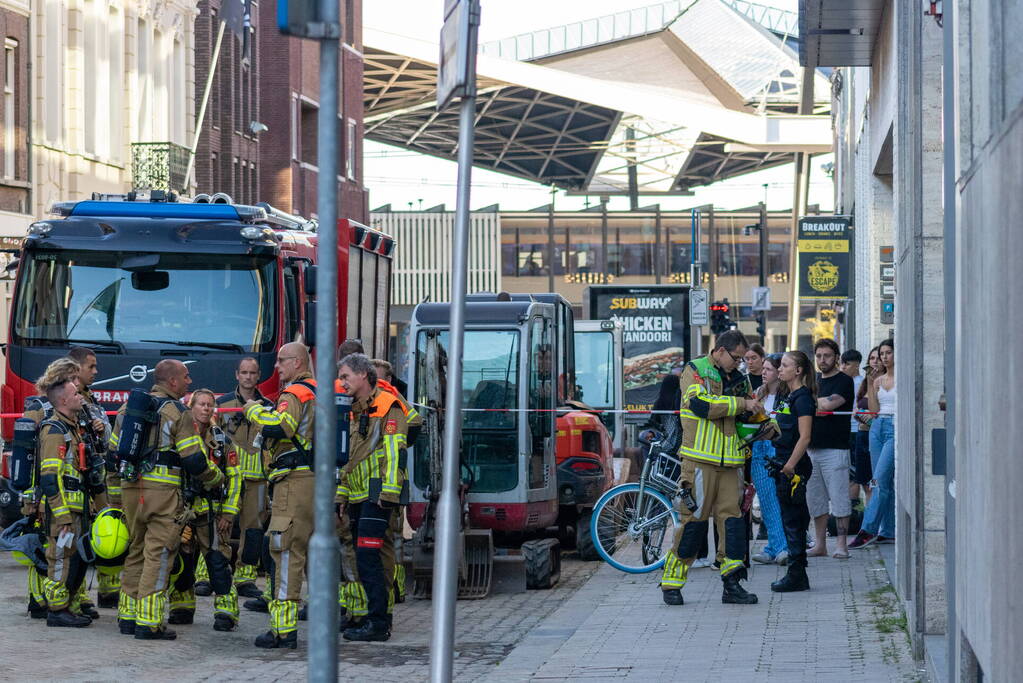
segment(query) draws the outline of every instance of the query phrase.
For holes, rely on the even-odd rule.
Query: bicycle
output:
[[[681,524],[674,502],[682,495],[680,477],[682,461],[660,448],[665,436],[651,430],[639,439],[647,448],[642,471],[638,482],[619,485],[605,492],[596,503],[591,519],[591,534],[597,552],[604,561],[624,573],[647,573],[661,568],[676,528]]]

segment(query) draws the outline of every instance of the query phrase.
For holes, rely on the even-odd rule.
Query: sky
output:
[[[364,149],[365,182],[369,190],[370,209],[390,203],[394,210],[428,208],[442,204],[453,210],[455,204],[457,167],[455,163],[367,140]],[[481,0],[480,42],[485,42],[653,4],[653,0]],[[750,174],[695,190],[695,196],[672,198],[640,198],[643,205],[659,202],[664,209],[683,209],[708,203],[723,209],[746,207],[766,199],[770,209],[786,209],[792,206],[793,174],[791,164]],[[442,22],[443,0],[374,0],[363,4],[364,26],[435,42]],[[548,204],[551,200],[550,187],[474,167],[470,204],[473,209],[498,203],[503,209],[522,210]],[[809,204],[819,203],[824,211],[832,209],[833,185],[821,167],[832,159],[829,154],[812,158]],[[599,201],[597,197],[569,197],[558,191],[554,200],[558,210],[582,209]],[[796,11],[798,0],[757,0],[763,4]],[[611,198],[610,209],[628,209],[628,198]]]

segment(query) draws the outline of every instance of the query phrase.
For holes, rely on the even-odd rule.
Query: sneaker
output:
[[[877,536],[877,544],[895,544],[895,537]]]
[[[859,549],[875,543],[878,541],[878,537],[865,531],[860,531],[853,540],[848,545],[848,549]]]
[[[691,566],[692,570],[693,569],[712,567],[712,561],[708,558],[697,558]]]
[[[771,556],[764,552],[755,554],[750,558],[755,562],[763,564],[771,564],[776,562],[776,558]]]
[[[789,556],[788,552],[783,550],[775,556],[775,561],[777,565],[783,566],[787,566],[788,562]]]

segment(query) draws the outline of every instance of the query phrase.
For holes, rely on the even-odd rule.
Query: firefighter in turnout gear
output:
[[[187,518],[183,500],[183,475],[187,475],[207,491],[220,487],[225,477],[218,467],[211,466],[205,455],[190,412],[179,400],[186,392],[191,381],[187,366],[178,360],[165,359],[154,370],[155,385],[150,393],[154,410],[146,413],[146,420],[152,420],[138,466],[126,467],[132,463],[123,462],[122,491],[123,505],[131,540],[123,571],[118,618],[121,632],[142,639],[173,640],[177,634],[164,626],[170,576]],[[128,415],[127,404],[120,409],[110,446],[117,450]]]
[[[389,604],[393,604],[394,553],[393,532],[394,516],[400,513],[400,505],[407,500],[406,450],[408,431],[407,410],[404,403],[395,395],[377,388],[376,368],[364,354],[351,354],[340,361],[339,377],[344,389],[354,399],[351,420],[349,461],[342,469],[338,493],[342,520],[347,519],[354,542],[358,578],[365,592],[367,614],[361,625],[345,630],[344,639],[360,641],[386,641],[390,636]]]
[[[243,563],[241,557],[258,555],[261,547],[246,549],[250,543],[261,543],[263,529],[269,514],[267,503],[267,483],[259,450],[255,443],[260,433],[260,426],[247,421],[241,411],[224,413],[221,417],[221,421],[237,455],[239,471],[243,479],[239,517],[240,543],[234,577],[238,595],[243,597],[258,598],[263,594],[256,585],[257,565]],[[250,357],[241,359],[236,369],[236,379],[238,383],[235,390],[218,398],[217,408],[240,408],[250,400],[258,401],[268,408],[273,404],[261,395],[257,387],[260,377],[260,369],[257,360]]]
[[[208,579],[214,594],[214,631],[232,631],[238,623],[239,613],[237,592],[232,579],[229,562],[232,554],[230,538],[234,520],[239,510],[242,485],[242,477],[238,465],[238,457],[226,435],[214,421],[215,395],[210,389],[200,389],[192,393],[189,405],[209,465],[220,469],[225,474],[225,484],[207,495],[193,486],[185,486],[185,501],[194,516],[183,534],[180,556],[184,562],[183,574],[174,582],[169,595],[170,607],[169,624],[193,624],[195,608],[195,595],[193,582],[198,559],[205,556]]]
[[[720,570],[723,583],[722,603],[755,604],[758,596],[744,591],[738,580],[745,575],[744,559],[747,546],[747,528],[740,511],[740,503],[744,492],[743,469],[747,454],[736,428],[736,418],[743,413],[761,411],[760,403],[748,397],[751,392],[748,380],[737,368],[749,346],[745,338],[737,329],[720,334],[713,350],[706,356],[687,363],[680,381],[682,395],[680,414],[683,437],[678,453],[682,461],[680,481],[691,495],[681,497],[678,509],[682,523],[666,556],[661,584],[664,602],[670,605],[683,605],[681,590],[686,582],[688,569],[695,559],[700,540],[707,537],[708,519],[712,515],[725,548]]]
[[[299,342],[291,342],[282,346],[278,353],[276,368],[284,387],[275,407],[271,410],[257,400],[250,400],[245,405],[244,415],[249,422],[260,427],[264,469],[268,474],[271,490],[271,517],[268,530],[270,556],[274,565],[269,604],[270,630],[256,638],[255,645],[262,648],[296,648],[298,615],[309,540],[313,530],[313,500],[314,496],[313,447],[316,384],[310,373],[310,356],[307,348]]]
[[[66,378],[46,388],[46,395],[54,410],[53,415],[40,424],[39,454],[41,463],[38,484],[45,506],[49,540],[46,552],[48,563],[48,576],[43,582],[48,609],[47,625],[55,627],[82,627],[90,625],[92,620],[88,616],[75,614],[69,608],[85,577],[87,565],[77,546],[86,530],[84,519],[88,504],[85,444],[80,433],[77,416],[82,406],[82,400],[74,383]]]
[[[96,354],[92,349],[80,346],[71,348],[68,353],[68,357],[76,361],[80,368],[78,376],[79,391],[83,399],[82,417],[86,433],[98,452],[104,453],[111,434],[110,422],[104,410],[96,400],[89,388],[95,378],[98,371]],[[117,608],[119,599],[120,577],[118,573],[97,572],[97,603],[100,608]],[[113,468],[108,466],[105,495],[96,497],[93,501],[93,513],[98,514],[103,508],[110,507],[121,508],[120,480]]]
[[[27,398],[24,407],[24,417],[34,422],[37,428],[33,433],[33,443],[38,444],[38,427],[46,419],[53,415],[53,407],[45,395],[47,387],[66,381],[77,383],[80,368],[74,360],[65,357],[53,361],[36,383],[37,396]],[[21,513],[32,520],[33,527],[41,537],[47,537],[51,533],[44,515],[45,504],[38,486],[39,473],[38,466],[40,459],[37,454],[36,465],[32,470],[30,486],[21,493],[22,506]],[[46,575],[31,567],[28,570],[28,612],[32,618],[41,619],[48,616],[45,588]],[[77,612],[81,610],[77,595],[72,598],[72,611]],[[16,433],[15,446],[18,438]]]

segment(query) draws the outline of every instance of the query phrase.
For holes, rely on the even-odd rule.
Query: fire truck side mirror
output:
[[[307,296],[316,296],[317,292],[316,285],[317,273],[318,267],[315,265],[307,264],[304,269],[304,288]]]
[[[316,344],[315,332],[316,326],[316,302],[305,302],[305,312],[304,341],[307,347],[314,347]]]

